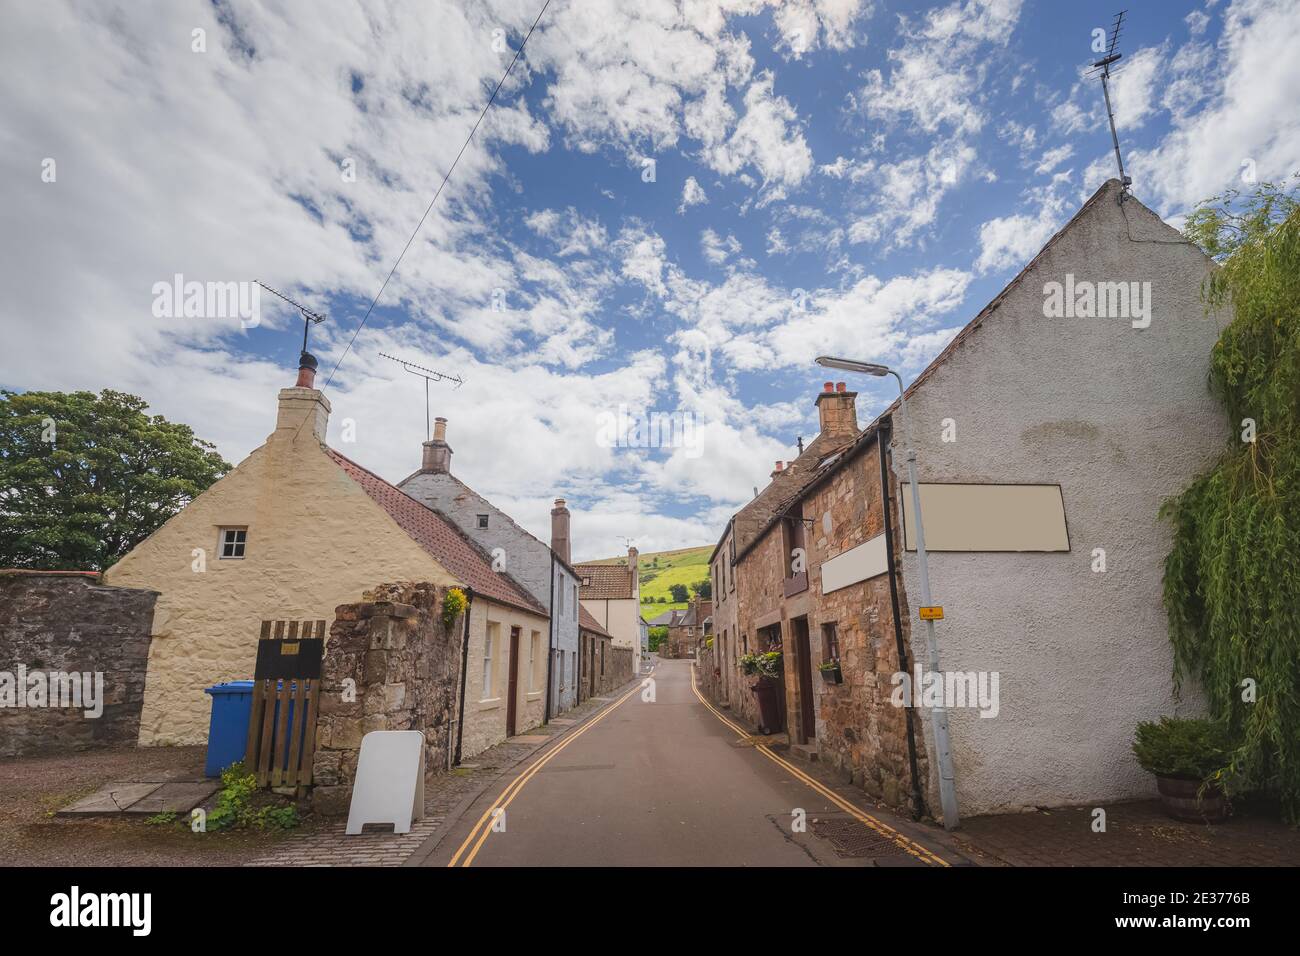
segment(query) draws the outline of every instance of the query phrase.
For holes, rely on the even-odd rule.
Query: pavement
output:
[[[605,707],[569,729],[476,796],[407,861],[407,865],[460,866],[945,866],[967,862],[941,830],[902,820],[866,804],[862,793],[821,779],[772,750],[764,738],[756,738],[706,702],[695,687],[691,660],[658,661],[646,681],[622,692]]]

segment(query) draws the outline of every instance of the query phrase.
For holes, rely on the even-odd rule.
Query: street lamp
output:
[[[885,365],[824,356],[815,359],[821,366],[880,377],[892,375],[898,382],[903,423],[908,447],[905,454],[913,504],[922,607],[932,607],[932,601],[928,573],[928,559],[924,536],[916,461],[917,457],[902,380],[897,372]],[[944,827],[951,830],[959,823],[947,713],[941,693],[938,704],[933,709],[933,724],[940,771],[940,792]],[[933,618],[926,618],[928,663],[932,675],[938,678],[939,654]],[[914,695],[919,691],[913,688]]]

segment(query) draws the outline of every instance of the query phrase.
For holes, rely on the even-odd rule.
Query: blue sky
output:
[[[331,444],[395,481],[417,467],[424,428],[423,384],[377,356],[382,350],[465,377],[462,389],[435,385],[433,413],[447,416],[456,473],[543,536],[552,497],[569,498],[578,557],[710,543],[773,466],[815,433],[820,352],[883,360],[914,376],[1115,170],[1097,81],[1082,76],[1115,10],[1104,4],[966,0],[941,5],[859,0],[641,2],[556,0],[331,385]],[[151,312],[152,286],[177,274],[202,282],[265,280],[331,315],[312,337],[326,373],[339,357],[540,5],[536,2],[267,5],[192,2],[164,4],[58,3],[19,6],[0,43],[7,71],[0,138],[9,214],[0,269],[11,294],[1,308],[9,346],[0,359],[0,383],[12,388],[119,388],[145,396],[159,413],[187,422],[237,462],[273,427],[275,389],[291,383],[301,328],[291,313],[264,297],[262,322],[248,329],[224,315],[162,319]],[[1129,12],[1113,94],[1135,195],[1176,226],[1195,202],[1249,178],[1279,178],[1299,167],[1300,9],[1279,0],[1145,3]],[[598,439],[601,420],[621,407],[693,416],[692,448],[614,449]],[[891,396],[876,382],[855,384],[864,425]]]

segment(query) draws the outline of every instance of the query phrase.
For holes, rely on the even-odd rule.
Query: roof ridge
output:
[[[470,546],[470,555],[485,566],[482,570],[502,580],[506,591],[514,596],[516,606],[548,617],[548,612],[533,596],[521,587],[507,572],[494,570],[490,556],[486,554],[440,511],[420,501],[373,471],[328,445],[322,443],[328,456],[341,466],[345,463],[386,488],[400,495],[416,508],[426,512],[444,528],[448,530]],[[424,549],[450,573],[460,577],[465,575],[444,566],[449,556],[436,554],[417,538],[382,503],[370,497],[382,508],[404,533]],[[504,598],[480,591],[484,599],[500,601]],[[464,581],[465,586],[474,587],[469,581]]]

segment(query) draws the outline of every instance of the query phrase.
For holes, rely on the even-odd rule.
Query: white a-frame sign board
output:
[[[419,731],[372,731],[363,737],[345,834],[360,834],[366,823],[392,823],[395,833],[409,833],[412,821],[423,818],[424,804],[424,734]]]

